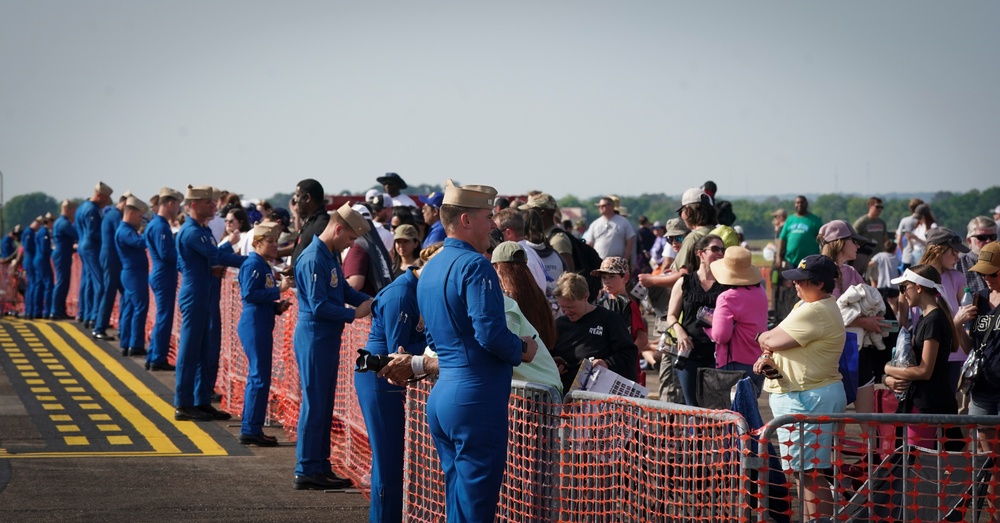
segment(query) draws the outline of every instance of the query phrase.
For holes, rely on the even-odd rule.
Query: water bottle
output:
[[[963,307],[974,304],[974,298],[969,287],[964,287],[964,294],[961,301],[960,306]],[[972,324],[972,320],[966,322],[965,327],[966,331],[971,330]]]
[[[674,367],[677,369],[684,369],[689,358],[691,352],[691,348],[687,345],[683,346],[678,342],[677,351],[677,355],[674,362]]]

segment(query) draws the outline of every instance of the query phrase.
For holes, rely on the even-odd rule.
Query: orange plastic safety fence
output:
[[[19,280],[23,271],[19,268],[15,269],[9,263],[0,265],[0,314],[4,315],[11,314],[17,314],[19,315],[23,313],[23,296],[21,296],[19,289]]]
[[[558,512],[559,490],[558,471],[560,466],[559,437],[561,398],[555,389],[537,384],[513,382],[508,410],[509,422],[507,464],[496,516],[496,521],[525,522],[555,520]],[[409,521],[439,522],[445,519],[444,479],[439,459],[426,423],[426,402],[431,390],[431,384],[425,381],[407,388],[404,477],[404,511]]]
[[[834,521],[897,521],[914,522],[977,521],[1000,517],[996,504],[998,480],[997,451],[1000,447],[996,429],[1000,420],[981,417],[906,415],[859,416],[855,418],[791,416],[772,421],[763,431],[758,444],[762,448],[769,442],[777,444],[778,459],[759,461],[749,499],[759,519],[802,521],[824,518]],[[774,470],[780,467],[785,473],[775,475]]]

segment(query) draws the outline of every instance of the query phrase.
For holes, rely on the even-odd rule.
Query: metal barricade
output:
[[[996,449],[1000,449],[996,428],[1000,425],[1000,417],[909,414],[857,414],[816,416],[788,415],[775,418],[760,430],[756,448],[765,450],[770,442],[780,445],[780,460],[763,458],[763,454],[747,456],[746,462],[755,472],[749,500],[754,508],[753,521],[901,521],[912,522],[979,521],[984,512],[995,519],[998,515],[988,501],[996,498],[997,478]],[[778,460],[787,473],[779,475],[795,482],[781,484],[772,472]],[[823,437],[830,440],[829,446],[823,444]]]
[[[497,521],[523,522],[556,521],[558,517],[559,434],[561,398],[557,390],[549,386],[514,380],[511,384],[507,462],[506,470],[497,511]],[[406,417],[406,446],[404,464],[404,512],[407,521],[439,522],[445,520],[445,494],[443,473],[426,421],[426,403],[432,387],[429,382],[422,382],[407,388]]]
[[[670,403],[585,392],[572,392],[567,395],[561,432],[562,446],[562,469],[560,475],[560,521],[739,521],[745,510],[742,484],[741,441],[748,431],[746,421],[734,412],[703,409]]]

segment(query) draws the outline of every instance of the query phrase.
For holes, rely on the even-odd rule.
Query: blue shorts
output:
[[[779,427],[777,433],[782,457],[781,462],[784,470],[800,471],[814,469],[825,469],[831,467],[831,454],[834,433],[837,429],[837,423],[796,423]],[[770,394],[770,407],[775,418],[789,414],[801,414],[813,416],[828,414],[842,414],[846,408],[846,396],[842,382],[838,382],[812,390]]]
[[[970,396],[969,415],[982,416],[991,416],[1000,415],[1000,395],[986,394],[977,394],[974,389]]]

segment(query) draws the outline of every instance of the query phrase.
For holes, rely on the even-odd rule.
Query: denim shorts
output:
[[[838,428],[838,423],[796,423],[780,426],[777,432],[781,454],[781,462],[784,470],[796,471],[831,468],[831,454],[834,433]],[[827,414],[842,414],[846,408],[846,396],[843,383],[837,382],[826,386],[810,390],[770,394],[770,407],[775,418],[788,414],[801,414],[813,416]]]
[[[974,390],[970,396],[969,415],[980,415],[991,416],[1000,415],[1000,395],[984,394],[977,394]]]

